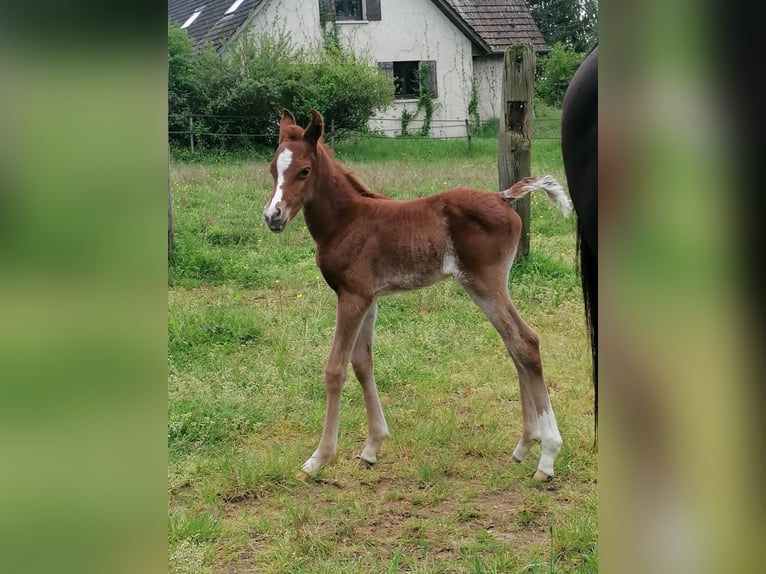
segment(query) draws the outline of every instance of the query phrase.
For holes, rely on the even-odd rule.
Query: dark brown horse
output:
[[[378,296],[427,286],[450,276],[457,280],[498,331],[516,367],[519,378],[523,423],[521,436],[512,458],[522,461],[536,439],[542,444],[536,479],[543,480],[554,475],[554,460],[563,444],[544,380],[537,334],[523,321],[509,298],[508,279],[522,227],[520,218],[508,202],[540,189],[567,215],[571,204],[561,186],[551,177],[526,178],[500,193],[461,188],[410,201],[393,200],[368,190],[358,179],[336,161],[322,142],[323,119],[315,109],[305,130],[296,124],[292,113],[284,109],[279,128],[279,144],[270,167],[275,182],[262,216],[271,231],[278,233],[303,209],[306,225],[316,244],[316,261],[327,283],[337,293],[337,314],[334,340],[323,372],[327,399],[325,422],[318,448],[305,462],[298,476],[305,478],[328,462],[336,453],[341,390],[344,384],[349,360],[362,387],[368,423],[368,440],[359,458],[372,465],[388,430],[373,376],[372,344]]]
[[[565,94],[562,107],[561,140],[562,154],[569,190],[577,220],[577,247],[580,258],[580,270],[584,300],[586,321],[590,332],[594,388],[594,407],[596,426],[598,421],[598,380],[597,357],[598,307],[598,260],[597,256],[598,216],[598,48],[596,44],[586,56],[573,77]]]

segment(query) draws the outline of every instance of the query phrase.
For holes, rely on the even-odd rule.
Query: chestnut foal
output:
[[[542,481],[554,476],[554,460],[563,444],[544,381],[537,335],[521,318],[508,296],[508,278],[522,229],[521,219],[507,203],[532,191],[543,190],[567,217],[571,205],[561,186],[550,176],[526,178],[498,194],[463,187],[408,201],[391,200],[370,190],[335,160],[322,141],[323,118],[316,110],[311,110],[311,120],[305,130],[296,124],[293,114],[284,109],[279,126],[279,144],[270,166],[275,183],[262,215],[271,232],[280,233],[302,208],[307,227],[316,244],[316,261],[327,283],[337,293],[337,314],[334,338],[324,372],[327,403],[324,425],[319,445],[297,475],[304,479],[328,462],[336,454],[341,390],[345,382],[349,360],[362,387],[369,435],[360,459],[373,465],[388,430],[373,376],[372,344],[378,296],[427,286],[452,275],[498,331],[519,375],[523,428],[512,459],[523,461],[535,440],[541,442],[541,454],[535,478]]]

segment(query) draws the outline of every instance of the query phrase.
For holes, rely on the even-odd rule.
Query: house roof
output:
[[[168,0],[168,17],[170,21],[180,26],[198,9],[202,8],[201,13],[186,30],[197,46],[209,41],[218,50],[245,22],[251,13],[262,5],[267,0],[244,0],[231,15],[225,13],[235,2],[235,0]]]
[[[549,51],[524,0],[431,0],[454,25],[463,32],[483,54],[502,53],[508,45],[516,43],[531,43],[536,51]],[[200,14],[186,30],[198,47],[208,41],[218,50],[232,37],[254,11],[259,8],[269,0],[244,0],[232,14],[224,14],[236,0],[168,0],[168,19],[180,27],[197,9],[202,8]]]
[[[535,22],[525,1],[521,0],[432,0],[459,28],[468,27],[473,34],[466,34],[481,48],[488,53],[502,53],[508,45],[520,43],[530,43],[538,53],[549,51],[544,39]],[[463,23],[455,22],[455,16]],[[480,42],[476,41],[472,35],[479,38]]]

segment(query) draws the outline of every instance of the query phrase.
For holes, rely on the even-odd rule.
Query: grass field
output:
[[[565,220],[541,194],[532,198],[531,256],[512,270],[510,292],[523,317],[540,334],[543,368],[564,441],[553,481],[541,484],[532,481],[540,446],[520,465],[510,461],[521,427],[518,378],[497,334],[454,281],[380,300],[374,352],[376,379],[390,431],[373,469],[358,468],[354,458],[365,442],[366,429],[361,391],[351,372],[343,394],[337,460],[304,484],[295,479],[296,470],[316,446],[324,416],[323,366],[333,333],[335,300],[316,269],[312,242],[300,215],[280,236],[269,233],[259,216],[272,184],[265,159],[232,163],[174,163],[171,169],[177,246],[169,269],[168,506],[169,568],[171,572],[596,572],[598,561],[596,476],[589,355],[575,258],[573,220]],[[336,153],[369,187],[398,198],[417,197],[458,185],[497,190],[496,139],[477,140],[469,156],[464,142],[352,140],[338,145]],[[564,182],[557,140],[541,140],[533,146],[533,174],[549,173]]]

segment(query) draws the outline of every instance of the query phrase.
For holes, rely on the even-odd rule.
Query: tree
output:
[[[598,0],[527,0],[530,11],[547,44],[552,45],[558,43],[577,52],[585,52],[597,40],[598,16]]]
[[[169,23],[168,29],[168,131],[180,131],[187,128],[190,110],[196,99],[195,74],[194,65],[193,42],[186,32],[178,27]]]
[[[535,84],[535,96],[550,106],[561,106],[564,94],[572,78],[583,58],[583,54],[565,47],[559,43],[551,45],[551,51],[545,58],[541,58],[538,64],[537,77]]]

